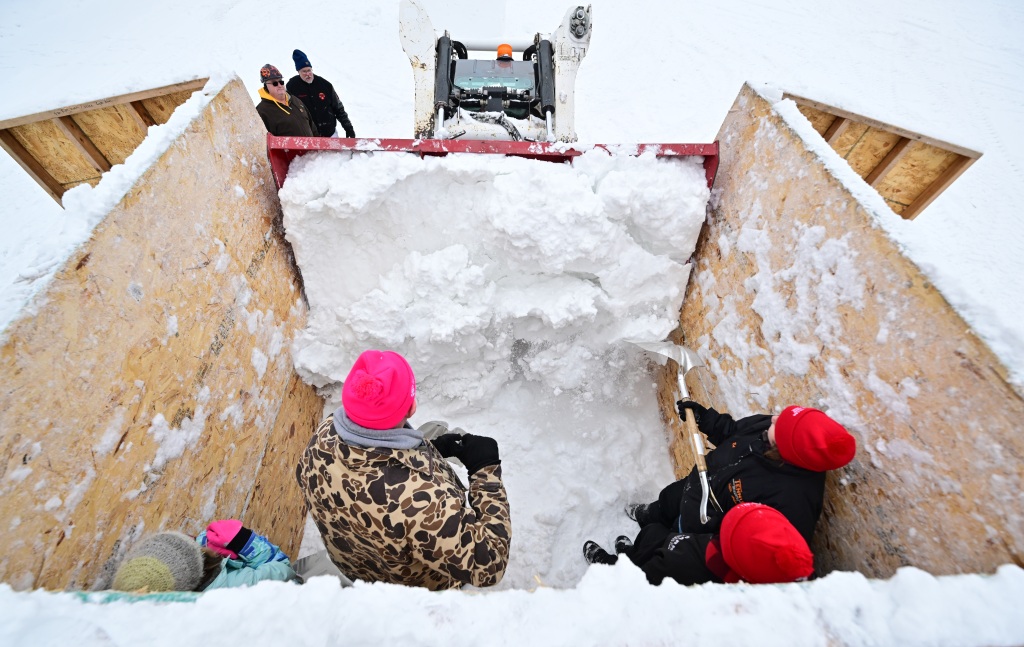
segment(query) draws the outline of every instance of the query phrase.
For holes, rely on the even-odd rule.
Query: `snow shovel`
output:
[[[685,375],[692,369],[703,366],[701,359],[694,351],[670,341],[654,342],[625,340],[647,352],[673,360],[678,366],[677,380],[681,399],[685,401],[691,400],[685,381]],[[705,441],[697,426],[692,409],[686,409],[684,418],[689,435],[702,489],[700,512],[700,520],[702,524],[708,524],[707,507],[709,497],[717,510],[722,513],[722,508],[709,487],[705,457]]]

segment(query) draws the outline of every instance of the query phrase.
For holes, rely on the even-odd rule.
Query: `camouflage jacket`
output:
[[[386,582],[425,587],[432,590],[457,588],[465,584],[488,587],[500,581],[508,563],[511,533],[510,512],[499,465],[483,468],[470,476],[469,506],[466,501],[466,490],[445,458],[428,442],[415,449],[360,448],[344,443],[333,427],[333,415],[317,427],[296,468],[297,479],[332,560],[344,574],[354,579]]]

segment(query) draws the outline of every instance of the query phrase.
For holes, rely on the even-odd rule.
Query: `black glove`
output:
[[[692,400],[679,400],[676,404],[680,418],[685,422],[685,410],[689,409],[693,412],[695,421],[699,427],[702,415],[707,412],[707,408]]]
[[[460,460],[471,475],[484,467],[500,464],[499,454],[497,442],[492,438],[470,434],[459,435],[452,433],[440,436],[431,441],[444,457],[454,457]]]

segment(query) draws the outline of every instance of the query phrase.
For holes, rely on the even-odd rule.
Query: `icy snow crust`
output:
[[[652,499],[672,478],[665,435],[644,355],[624,339],[662,340],[675,327],[693,251],[709,197],[701,159],[616,156],[591,150],[569,165],[498,156],[462,155],[422,159],[412,153],[312,154],[294,161],[281,193],[285,227],[302,272],[311,309],[308,326],[295,340],[293,351],[298,371],[317,386],[338,385],[359,353],[368,348],[392,349],[407,356],[417,375],[420,407],[413,424],[437,418],[498,440],[513,518],[512,556],[504,587],[573,586],[585,571],[580,545],[590,536],[608,543],[619,533],[633,532],[621,509],[627,501]]]

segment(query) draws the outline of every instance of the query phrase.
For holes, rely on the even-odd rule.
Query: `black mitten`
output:
[[[494,439],[487,437],[470,434],[464,434],[460,435],[452,433],[439,436],[431,441],[444,457],[454,457],[460,460],[467,469],[470,475],[487,466],[500,464],[498,446]]]
[[[685,421],[685,410],[689,409],[693,412],[695,421],[699,426],[702,415],[707,412],[707,408],[692,400],[679,400],[676,404],[680,418]]]

